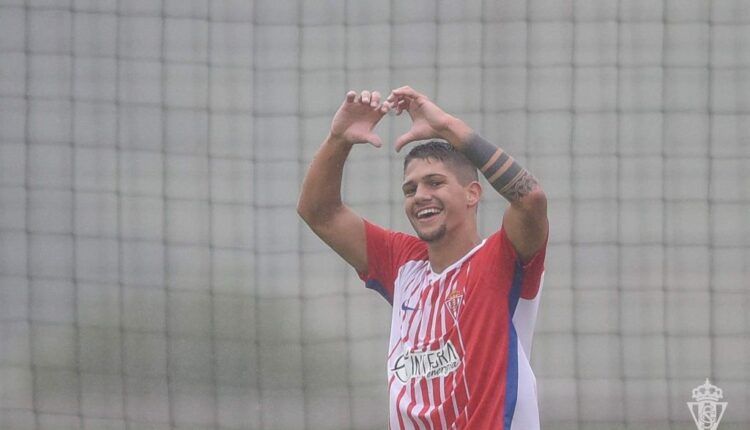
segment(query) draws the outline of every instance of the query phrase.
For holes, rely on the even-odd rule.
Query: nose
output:
[[[416,188],[414,197],[417,202],[421,202],[430,200],[431,199],[431,195],[429,192],[428,187],[423,186],[419,183]]]

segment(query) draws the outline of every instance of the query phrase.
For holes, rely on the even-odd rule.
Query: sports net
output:
[[[750,422],[750,292],[750,4],[741,0],[504,0],[500,1],[232,0],[1,0],[0,17],[0,429],[366,429],[386,426],[387,406],[384,372],[390,308],[378,295],[364,289],[355,274],[301,224],[294,210],[302,176],[347,89],[387,90],[409,83],[522,160],[541,180],[549,197],[551,231],[546,278],[532,358],[538,381],[544,429],[695,428],[685,403],[706,377],[722,389],[729,405],[720,428],[746,428]],[[409,232],[399,196],[402,155],[362,146],[353,151],[345,177],[345,201],[370,220]],[[488,192],[479,215],[484,236],[498,228],[505,203]],[[386,118],[378,131],[389,142],[409,126],[405,118]]]

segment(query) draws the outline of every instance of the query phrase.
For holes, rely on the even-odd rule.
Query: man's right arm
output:
[[[366,234],[364,220],[341,201],[341,185],[345,161],[354,144],[368,142],[377,147],[381,146],[380,138],[371,131],[387,111],[387,107],[380,104],[380,95],[376,92],[364,91],[360,94],[350,91],[334,117],[331,127],[331,131],[315,155],[303,182],[297,209],[300,216],[320,238],[359,272],[366,272],[368,267]]]
[[[319,237],[359,272],[367,272],[367,258],[364,220],[342,202],[340,195],[344,163],[353,145],[329,135],[316,154],[302,185],[302,190],[297,209],[300,216]]]

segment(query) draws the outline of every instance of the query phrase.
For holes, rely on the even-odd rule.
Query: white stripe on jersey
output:
[[[534,327],[544,279],[544,272],[542,272],[538,292],[534,299],[528,300],[521,298],[516,307],[516,311],[513,317],[513,324],[516,329],[517,337],[518,370],[517,397],[516,408],[511,426],[511,430],[539,429],[540,427],[535,377],[529,363],[528,357],[530,356]]]

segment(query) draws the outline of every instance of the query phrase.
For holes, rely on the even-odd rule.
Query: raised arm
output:
[[[503,218],[503,226],[513,246],[524,261],[529,259],[544,246],[548,232],[547,205],[545,193],[537,180],[508,154],[498,147],[490,143],[477,134],[463,121],[446,113],[428,98],[407,86],[392,91],[386,101],[396,109],[397,115],[404,111],[409,113],[413,123],[411,129],[397,139],[395,146],[397,151],[410,142],[433,138],[443,138],[460,151],[479,169],[496,191],[511,203]]]
[[[299,214],[315,233],[335,251],[358,271],[366,272],[367,266],[366,239],[363,219],[341,201],[341,186],[344,164],[354,144],[361,143],[370,143],[379,148],[382,144],[380,138],[372,131],[387,111],[387,106],[381,105],[379,92],[364,91],[359,94],[351,90],[334,117],[329,134],[315,155],[303,182],[297,208]]]

